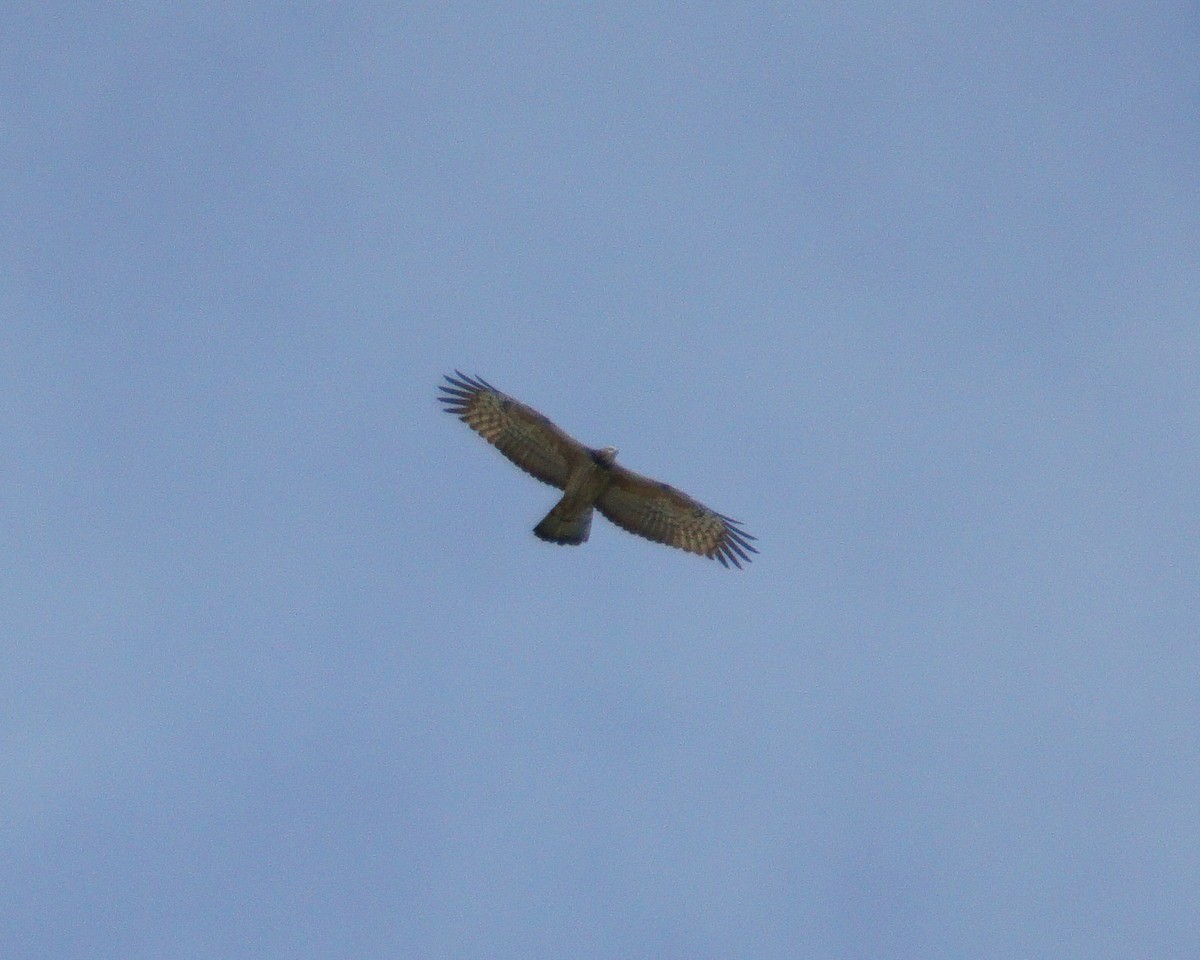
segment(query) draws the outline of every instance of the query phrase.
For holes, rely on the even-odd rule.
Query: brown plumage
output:
[[[758,551],[748,542],[755,539],[730,518],[715,512],[671,486],[637,474],[615,463],[616,448],[591,449],[575,440],[540,413],[497,390],[481,378],[471,378],[456,370],[456,377],[446,376],[439,398],[448,412],[459,417],[514,463],[541,481],[565,491],[563,497],[533,531],[542,539],[559,544],[580,544],[588,539],[593,507],[620,527],[636,535],[739,567]]]

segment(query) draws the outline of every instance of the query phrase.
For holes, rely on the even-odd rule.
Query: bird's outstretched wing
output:
[[[750,554],[759,552],[749,541],[757,539],[740,528],[739,522],[714,511],[671,486],[637,474],[619,465],[614,465],[612,482],[597,499],[596,507],[604,516],[625,530],[648,539],[718,560],[722,565],[740,567],[742,562],[751,562]]]
[[[542,414],[504,394],[479,377],[472,378],[456,370],[456,377],[446,376],[439,398],[448,412],[459,417],[515,464],[539,480],[561,489],[565,487],[571,470],[588,459],[588,450]]]

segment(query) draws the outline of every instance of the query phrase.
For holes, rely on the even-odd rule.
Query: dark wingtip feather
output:
[[[757,554],[759,550],[748,541],[757,539],[736,525],[736,522],[727,520],[725,524],[725,536],[723,540],[723,546],[731,552],[748,563],[752,560],[750,554]]]
[[[476,374],[474,378],[455,368],[455,378],[445,374],[446,380],[458,387],[467,389],[476,392],[483,389],[494,390],[496,389]]]
[[[757,554],[759,550],[747,541],[755,538],[737,525],[741,522],[719,514],[724,526],[724,535],[709,556],[728,568],[730,564],[740,570],[743,564],[752,562],[751,554]]]
[[[474,398],[483,390],[496,390],[480,378],[473,378],[456,369],[455,376],[443,375],[446,382],[437,386],[441,394],[436,398],[445,405],[444,409],[451,414],[461,416],[465,413]]]

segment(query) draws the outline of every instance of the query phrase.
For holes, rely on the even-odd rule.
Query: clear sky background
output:
[[[10,4],[0,16],[0,295],[3,456],[0,603],[0,954],[7,958],[955,958],[1177,958],[1200,955],[1200,21],[1189,3],[439,3]],[[549,547],[530,534],[555,492],[525,476],[435,404],[438,378],[455,367],[483,375],[592,445],[618,445],[625,465],[673,483],[757,533],[762,554],[742,573],[629,536],[599,518],[584,548]]]

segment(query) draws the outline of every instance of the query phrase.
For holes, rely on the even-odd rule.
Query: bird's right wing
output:
[[[456,377],[445,376],[447,383],[439,387],[443,394],[438,397],[448,412],[460,418],[520,468],[545,483],[563,489],[572,470],[589,458],[588,449],[537,411],[504,394],[479,377],[471,378],[456,370]]]

